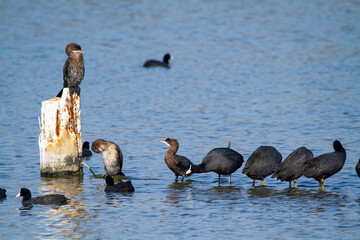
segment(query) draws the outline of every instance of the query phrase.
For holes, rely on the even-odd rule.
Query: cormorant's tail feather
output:
[[[59,93],[58,93],[56,97],[60,97],[61,98],[63,92],[63,88],[62,88]]]

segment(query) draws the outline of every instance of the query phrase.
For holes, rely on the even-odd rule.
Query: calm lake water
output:
[[[0,239],[52,239],[65,238],[104,239],[108,238],[145,239],[360,239],[360,180],[353,169],[360,156],[360,2],[355,1],[193,1],[79,1],[72,3],[61,1],[0,1],[0,187],[6,188],[8,197],[0,202]],[[91,142],[99,138],[117,142],[124,154],[124,173],[131,178],[136,191],[132,195],[105,194],[103,180],[94,178],[85,167],[83,177],[67,178],[41,178],[38,139],[41,102],[55,96],[62,87],[62,68],[66,59],[65,46],[71,42],[79,43],[85,52],[86,73],[81,89],[82,139]],[[227,146],[230,140],[233,149],[241,153],[246,160],[259,145],[273,145],[285,157],[301,145],[309,148],[316,155],[333,151],[332,142],[338,138],[347,150],[347,158],[343,170],[325,181],[325,192],[319,193],[317,181],[303,177],[298,179],[298,191],[288,189],[288,184],[266,177],[264,187],[252,185],[252,180],[241,172],[244,165],[232,176],[232,185],[228,186],[228,178],[223,176],[219,187],[216,173],[193,175],[184,182],[175,183],[173,174],[164,163],[164,154],[168,147],[158,141],[169,137],[179,139],[179,153],[197,163],[213,148]],[[28,187],[35,196],[50,193],[63,193],[72,200],[68,205],[23,207],[20,199],[15,197],[21,187]],[[146,69],[141,66],[146,59],[153,58],[161,59],[167,51],[174,56],[171,69]],[[101,155],[95,154],[85,162],[97,173],[104,173]]]

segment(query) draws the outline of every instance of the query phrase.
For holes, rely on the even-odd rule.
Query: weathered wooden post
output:
[[[64,88],[61,98],[56,97],[42,102],[41,115],[39,143],[40,153],[40,166],[41,176],[51,176],[74,175],[82,174],[83,172],[81,161],[82,152],[81,133],[81,119],[80,98],[75,92],[72,96],[70,93],[69,88]]]

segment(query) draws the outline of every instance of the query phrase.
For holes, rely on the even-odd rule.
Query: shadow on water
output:
[[[268,186],[264,185],[266,186],[256,186],[247,190],[247,195],[251,198],[266,198],[274,195],[275,191],[276,192],[274,187]]]
[[[238,200],[241,196],[241,188],[237,186],[230,186],[228,185],[224,186],[220,186],[220,185],[209,188],[207,183],[204,185],[200,182],[195,185],[193,184],[197,182],[193,180],[187,180],[186,182],[180,183],[174,183],[170,185],[169,184],[167,198],[166,202],[177,203],[184,201],[199,201],[205,203],[212,203],[216,201],[227,201]],[[202,188],[203,185],[205,188]]]

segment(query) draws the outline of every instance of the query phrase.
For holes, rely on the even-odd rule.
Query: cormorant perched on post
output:
[[[66,53],[69,57],[68,58],[65,62],[63,69],[63,88],[69,88],[70,92],[70,96],[71,95],[75,92],[79,95],[80,95],[80,88],[78,85],[80,84],[84,77],[85,69],[84,65],[83,56],[84,52],[81,49],[80,45],[79,45],[75,43],[71,43],[67,45],[66,49]],[[62,95],[63,90],[61,90],[57,95],[57,97],[61,97]]]

